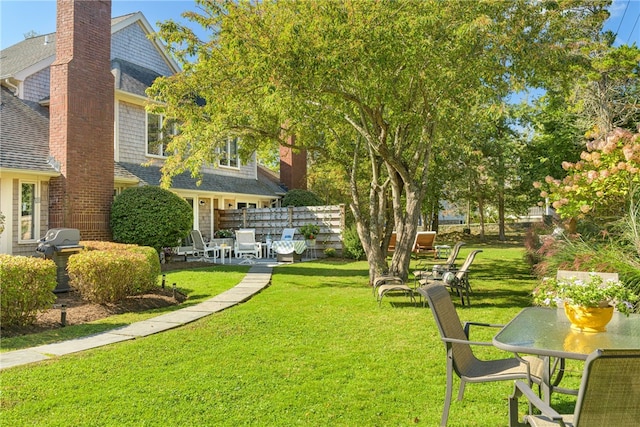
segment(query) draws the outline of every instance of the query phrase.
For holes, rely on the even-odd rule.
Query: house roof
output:
[[[42,35],[29,38],[6,48],[0,51],[0,79],[13,78],[18,76],[22,73],[35,67],[42,69],[50,65],[55,57],[56,33],[49,33],[51,34]],[[111,28],[112,34],[129,25],[134,22],[139,21],[147,34],[154,34],[154,30],[141,12],[137,12],[129,14],[111,18]],[[169,65],[175,72],[179,72],[179,66],[176,62],[168,53],[164,45],[158,40],[154,38],[151,40],[164,55]],[[25,76],[21,76],[17,80],[22,80]]]
[[[287,190],[283,186],[280,180],[279,174],[275,172],[260,164],[257,164],[257,175],[259,180],[269,186],[275,194],[281,195],[285,195]]]
[[[36,103],[28,103],[19,99],[3,86],[0,90],[0,148],[0,168],[24,172],[39,173],[55,176],[59,175],[47,161],[49,154],[49,122],[46,111]]]
[[[173,177],[171,188],[175,190],[191,190],[203,192],[232,193],[271,197],[272,198],[278,197],[272,186],[263,182],[253,179],[242,178],[230,176],[203,173],[202,179],[202,183],[198,186],[195,179],[191,177],[190,173],[186,172]],[[160,166],[145,166],[137,164],[121,162],[116,162],[119,166],[140,179],[143,184],[154,185],[159,185],[162,174]]]
[[[12,77],[24,70],[46,59],[55,57],[55,33],[51,33],[26,39],[16,44],[6,48],[0,51],[0,63],[2,64],[0,72],[0,79]]]
[[[122,90],[137,95],[145,97],[146,95],[145,90],[150,87],[155,79],[162,75],[144,67],[137,65],[121,59],[115,59],[111,61],[111,68],[115,76],[115,89]]]

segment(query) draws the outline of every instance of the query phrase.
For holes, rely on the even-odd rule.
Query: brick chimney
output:
[[[290,146],[280,146],[280,181],[285,185],[288,190],[297,189],[307,190],[307,153],[305,149],[301,149],[296,152],[290,147],[295,145],[296,137],[292,134],[287,142],[288,142]]]
[[[82,240],[110,240],[109,220],[114,188],[114,78],[110,71],[111,25],[111,0],[57,0],[56,59],[51,66],[50,79],[50,135],[49,146],[54,162],[59,165],[61,176],[50,180],[50,228],[62,227],[79,228]]]

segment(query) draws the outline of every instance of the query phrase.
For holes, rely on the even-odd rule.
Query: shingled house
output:
[[[0,134],[0,211],[5,217],[5,230],[0,237],[0,253],[33,255],[37,240],[50,228],[60,227],[80,228],[82,239],[109,239],[108,223],[109,207],[115,195],[131,185],[159,185],[164,154],[160,131],[164,118],[147,112],[145,90],[157,77],[179,73],[179,67],[158,40],[148,37],[154,30],[140,12],[111,19],[109,2],[58,2],[58,33],[29,38],[0,52]],[[198,186],[188,173],[174,178],[172,190],[193,206],[194,224],[206,237],[214,234],[216,210],[276,206],[285,192],[279,184],[279,178],[258,165],[254,158],[244,165],[237,155],[237,141],[229,141],[219,164],[204,166],[202,183]]]

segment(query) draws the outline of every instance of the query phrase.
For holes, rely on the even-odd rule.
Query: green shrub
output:
[[[344,230],[343,235],[343,241],[345,253],[345,257],[350,258],[357,260],[364,259],[365,253],[356,229],[355,225],[352,225]]]
[[[127,249],[132,252],[142,254],[146,259],[144,274],[138,278],[138,282],[134,284],[133,293],[144,293],[154,289],[157,285],[158,276],[160,275],[161,271],[159,256],[155,249],[150,247],[134,247],[136,248]]]
[[[187,236],[192,227],[192,208],[186,201],[170,191],[154,186],[145,186],[125,189],[113,202],[111,216],[111,228],[114,241],[152,247],[160,252],[161,248],[177,246],[179,241]]]
[[[0,254],[0,321],[3,326],[20,326],[27,325],[35,321],[38,311],[50,308],[56,298],[53,292],[57,284],[57,267],[53,261],[40,258],[8,255]]]
[[[139,293],[146,292],[157,286],[157,278],[161,272],[160,261],[157,251],[152,247],[101,241],[81,241],[80,243],[86,250],[109,251],[130,251],[143,254],[146,258],[148,263],[147,267],[148,273],[145,278],[140,278],[141,282],[135,285],[133,289],[134,293]]]
[[[157,253],[151,248],[156,265],[150,262],[150,252],[142,248],[133,250],[85,251],[74,255],[69,258],[67,267],[70,279],[70,285],[79,291],[83,299],[99,304],[117,302],[131,295],[148,290],[156,285],[157,277],[156,269],[159,273],[159,263]],[[156,275],[152,277],[152,270]]]
[[[324,251],[325,256],[330,258],[335,257],[336,257],[337,253],[336,249],[331,247],[327,248]]]
[[[96,250],[100,251],[117,250],[124,250],[141,247],[135,244],[128,244],[111,242],[103,241],[80,241],[79,244],[83,246],[85,250]]]
[[[323,200],[319,198],[316,194],[310,191],[297,189],[294,189],[287,192],[282,200],[281,205],[282,207],[289,206],[297,207],[304,206],[320,206],[324,204]]]

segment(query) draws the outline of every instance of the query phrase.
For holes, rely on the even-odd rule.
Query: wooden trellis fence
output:
[[[229,229],[236,230],[242,228],[251,228],[256,230],[256,240],[266,241],[268,235],[274,240],[278,240],[284,228],[294,228],[298,229],[305,224],[314,224],[320,226],[320,232],[317,237],[316,244],[319,255],[327,248],[335,248],[338,254],[342,255],[342,233],[345,227],[345,205],[333,205],[329,206],[290,207],[274,208],[248,208],[229,210],[218,210],[219,217],[215,220],[220,229]],[[298,230],[294,239],[305,239]]]

